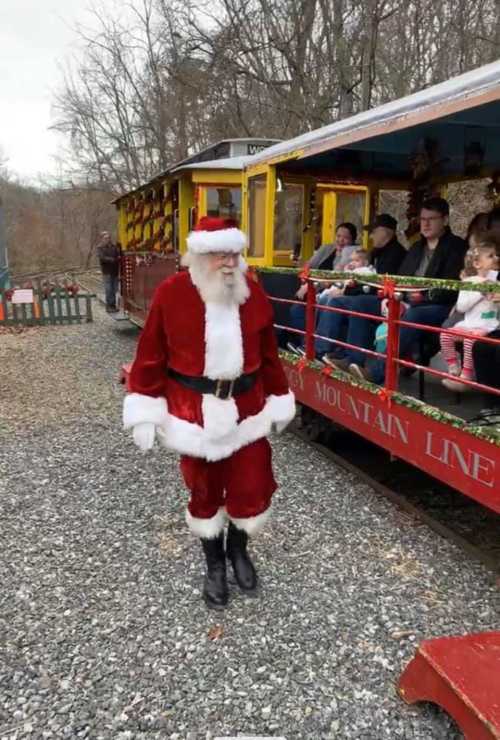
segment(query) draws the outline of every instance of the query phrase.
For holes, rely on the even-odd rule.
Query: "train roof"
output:
[[[188,164],[182,164],[173,168],[168,171],[169,174],[173,174],[178,171],[192,169],[212,169],[243,170],[247,164],[252,162],[255,155],[248,155],[246,156],[240,156],[199,162],[195,162]]]
[[[439,139],[446,143],[446,137],[464,142],[473,141],[475,135],[482,134],[483,138],[493,139],[493,135],[498,138],[500,122],[500,60],[400,99],[363,112],[272,146],[253,156],[252,164],[287,162],[294,159],[297,164],[296,170],[300,170],[299,160],[307,160],[307,165],[332,166],[333,162],[323,155],[334,149],[356,149],[372,152],[402,154],[407,156],[414,142],[408,132],[413,129],[420,135],[433,135],[432,124],[449,124],[445,137],[441,135]],[[393,139],[384,146],[381,140],[390,135]],[[500,161],[500,146],[496,145],[497,153]],[[370,146],[370,141],[376,142],[374,146]],[[472,129],[481,129],[480,133]]]
[[[266,138],[252,137],[245,138],[223,139],[203,149],[188,157],[173,164],[143,184],[131,190],[121,194],[111,202],[115,204],[124,198],[153,186],[159,181],[165,177],[179,171],[187,169],[215,169],[241,170],[252,160],[255,155],[246,155],[207,159],[203,158],[213,152],[222,151],[225,145],[238,144],[243,144],[267,146],[274,142],[279,142],[279,140]]]

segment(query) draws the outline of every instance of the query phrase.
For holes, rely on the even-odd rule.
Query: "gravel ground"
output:
[[[263,585],[259,599],[246,599],[236,592],[223,616],[207,612],[200,599],[202,563],[198,542],[187,533],[183,519],[186,494],[181,485],[175,457],[160,449],[143,457],[120,429],[121,388],[116,383],[119,365],[132,356],[137,331],[118,326],[97,307],[95,323],[79,327],[49,327],[0,336],[0,438],[2,546],[0,556],[0,738],[162,738],[198,740],[242,734],[318,740],[325,738],[446,740],[461,737],[448,718],[433,706],[407,707],[395,693],[394,685],[421,638],[497,627],[498,592],[485,570],[424,526],[417,525],[386,501],[288,433],[274,443],[276,472],[281,485],[272,526],[255,541],[254,552]]]

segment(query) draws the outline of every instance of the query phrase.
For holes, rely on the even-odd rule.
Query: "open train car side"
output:
[[[499,203],[500,143],[500,63],[496,62],[429,89],[274,146],[254,157],[246,172],[250,247],[264,239],[262,266],[281,263],[274,236],[275,204],[284,183],[291,182],[318,188],[330,179],[333,192],[340,182],[348,189],[356,185],[366,187],[371,204],[366,211],[377,212],[377,202],[382,188],[407,191],[408,242],[418,235],[418,209],[426,196],[444,194],[449,183],[475,179],[483,189],[487,178],[492,207]],[[355,379],[345,372],[330,373],[314,359],[315,294],[312,290],[306,318],[308,356],[303,361],[283,353],[283,362],[300,404],[368,438],[394,455],[417,466],[492,509],[500,513],[500,431],[467,423],[480,390],[500,395],[499,389],[475,388],[476,393],[463,397],[460,408],[455,407],[453,396],[442,392],[440,367],[417,366],[420,375],[426,375],[430,404],[418,397],[418,383],[400,385],[399,371],[405,361],[397,356],[397,337],[401,323],[394,313],[389,332],[396,341],[388,350],[386,381],[382,387]],[[290,270],[265,269],[261,277],[269,295],[276,298],[276,324],[286,330],[287,299],[292,299],[299,280]],[[388,298],[399,288],[398,282],[380,286]],[[257,181],[262,192],[259,199],[266,204],[264,211],[252,193]],[[251,225],[259,223],[264,213],[265,221],[260,237]]]

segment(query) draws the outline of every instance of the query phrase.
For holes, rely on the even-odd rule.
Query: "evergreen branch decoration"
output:
[[[500,293],[500,281],[493,283],[477,283],[463,282],[459,280],[449,280],[389,275],[370,275],[368,279],[360,279],[360,275],[349,272],[339,272],[323,270],[310,270],[308,277],[313,280],[329,282],[352,280],[360,285],[383,288],[384,281],[389,280],[394,282],[395,289],[413,288],[417,291],[433,289],[457,291],[475,291],[483,293]],[[287,274],[300,276],[302,269],[281,267],[258,267],[258,272],[270,274]]]

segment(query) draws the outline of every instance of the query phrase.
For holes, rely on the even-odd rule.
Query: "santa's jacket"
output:
[[[154,422],[159,440],[167,447],[181,453],[213,461],[225,458],[242,447],[269,434],[274,423],[281,429],[295,416],[295,402],[279,359],[273,325],[273,312],[267,296],[257,283],[246,278],[251,294],[241,306],[216,303],[204,303],[188,272],[181,272],[165,280],[157,289],[138,346],[129,381],[130,392],[124,402],[124,427],[129,428],[143,422]],[[168,368],[189,376],[204,376],[214,380],[232,380],[243,374],[257,372],[256,381],[251,389],[235,397],[224,400],[189,389],[167,375]]]

